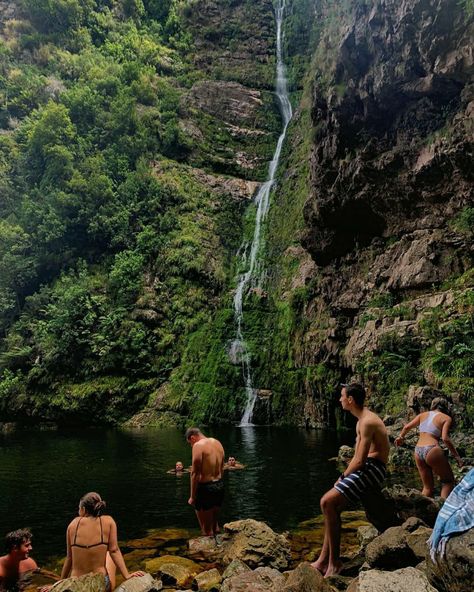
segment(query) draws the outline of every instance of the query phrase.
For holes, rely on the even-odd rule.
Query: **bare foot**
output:
[[[340,573],[342,571],[343,565],[342,561],[339,561],[334,564],[329,564],[325,573],[324,576],[326,578],[330,576],[336,575]]]
[[[328,567],[326,563],[318,559],[315,562],[311,563],[311,567],[312,567],[317,570],[324,576],[326,572]]]

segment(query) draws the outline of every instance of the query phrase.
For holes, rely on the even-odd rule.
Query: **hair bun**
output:
[[[96,515],[98,515],[104,511],[106,507],[106,502],[103,500],[99,500],[101,501],[97,501],[94,507],[94,508]]]

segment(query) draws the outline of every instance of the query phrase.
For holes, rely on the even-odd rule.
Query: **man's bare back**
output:
[[[202,483],[218,480],[222,478],[224,462],[224,450],[220,442],[213,438],[205,438],[195,443],[193,447],[193,465],[195,458],[200,458],[200,473],[198,481]]]
[[[197,428],[189,428],[186,433],[186,439],[192,447],[191,489],[188,504],[194,507],[203,535],[215,535],[219,530],[217,517],[224,498],[224,487],[223,478],[225,452],[220,442],[216,439],[207,437]]]

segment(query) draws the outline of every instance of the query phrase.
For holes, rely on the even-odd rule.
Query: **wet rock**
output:
[[[285,582],[285,578],[278,570],[267,567],[260,567],[253,571],[244,572],[231,577],[225,580],[221,588],[221,592],[281,592]]]
[[[195,577],[192,588],[201,592],[218,592],[220,588],[222,577],[218,570],[216,568],[202,572]]]
[[[472,585],[474,581],[474,529],[470,529],[469,531],[450,538],[446,546],[446,551],[443,557],[437,556],[437,562],[433,563],[430,558],[427,558],[425,565],[426,572],[431,583],[441,592],[464,592],[472,590]]]
[[[281,590],[281,592],[331,592],[332,588],[319,571],[312,568],[309,563],[301,563],[297,568],[289,573],[286,583]]]
[[[163,586],[162,582],[153,578],[150,574],[145,574],[144,576],[138,577],[132,577],[125,581],[119,586],[115,590],[115,592],[158,592],[162,590]]]
[[[354,454],[354,448],[346,445],[342,445],[339,449],[337,458],[339,462],[346,464],[353,458]]]
[[[424,573],[413,567],[408,567],[391,572],[372,570],[362,572],[357,579],[352,582],[347,589],[347,592],[438,592],[430,583]]]
[[[177,556],[167,555],[149,560],[145,564],[147,572],[159,575],[164,585],[169,585],[183,587],[191,583],[195,576],[202,571],[202,567],[193,561]]]
[[[223,546],[223,561],[225,565],[238,558],[252,568],[263,566],[269,566],[278,569],[287,569],[290,557],[290,547],[287,538],[274,532],[270,527],[264,523],[250,519],[232,522],[224,525]]]

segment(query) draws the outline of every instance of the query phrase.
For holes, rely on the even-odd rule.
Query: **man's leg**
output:
[[[220,532],[220,528],[218,522],[218,516],[220,509],[220,507],[216,507],[214,508],[213,509],[213,513],[212,528],[214,536]]]
[[[202,510],[196,510],[197,517],[201,527],[201,531],[203,535],[208,536],[213,536],[213,509],[207,510]]]
[[[342,566],[339,558],[340,554],[340,533],[341,527],[340,514],[343,509],[349,505],[348,500],[341,494],[337,490],[333,488],[324,495],[321,499],[321,507],[325,520],[324,543],[319,558],[311,565],[326,576],[333,575],[339,572]]]

